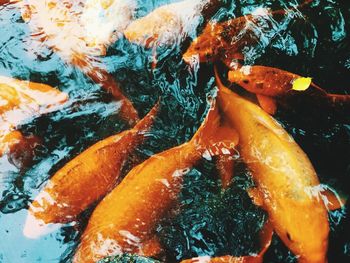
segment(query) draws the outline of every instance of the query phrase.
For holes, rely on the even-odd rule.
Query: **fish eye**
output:
[[[289,241],[292,242],[293,242],[293,241],[290,234],[289,233],[288,231],[286,234],[286,235]]]
[[[242,81],[244,82],[242,83],[248,84],[249,82],[250,81],[246,79]]]

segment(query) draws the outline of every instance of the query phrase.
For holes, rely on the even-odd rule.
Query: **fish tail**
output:
[[[156,114],[159,112],[160,104],[160,100],[157,101],[157,102],[144,118],[139,121],[134,127],[134,129],[136,129],[140,131],[148,131],[154,122]]]
[[[75,53],[72,57],[72,63],[82,69],[85,74],[92,80],[101,86],[105,90],[111,94],[117,100],[121,101],[120,116],[128,122],[130,126],[132,126],[139,121],[139,117],[137,112],[132,103],[122,92],[119,86],[112,76],[105,70],[93,64],[88,57],[83,57],[82,55]]]
[[[337,105],[350,105],[350,95],[333,94],[331,93],[329,94],[327,94],[328,99],[332,104]]]
[[[213,99],[209,110],[206,118],[190,142],[195,144],[196,148],[203,153],[203,152],[208,151],[211,156],[218,156],[224,154],[231,154],[238,142],[238,134],[235,129],[228,124],[224,117],[220,114],[218,105],[217,100]]]

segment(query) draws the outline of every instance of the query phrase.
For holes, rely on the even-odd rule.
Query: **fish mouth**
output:
[[[192,66],[196,65],[200,63],[200,57],[198,53],[196,54],[191,53],[187,52],[183,55],[183,61],[184,59],[185,63],[191,66]]]
[[[62,224],[54,224],[52,223],[46,224],[43,220],[36,218],[30,211],[27,216],[23,230],[23,235],[28,238],[31,239],[36,239],[44,235],[46,235],[60,228],[61,228]]]

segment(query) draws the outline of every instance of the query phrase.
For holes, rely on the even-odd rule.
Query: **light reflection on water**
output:
[[[20,127],[25,132],[38,134],[44,138],[44,145],[39,150],[33,166],[24,173],[13,167],[4,157],[0,159],[0,262],[65,262],[77,243],[77,238],[88,217],[83,215],[82,220],[77,226],[63,228],[36,240],[26,239],[22,233],[28,202],[34,198],[50,176],[66,162],[94,142],[125,129],[126,125],[118,116],[119,102],[115,102],[77,68],[71,65],[58,54],[36,39],[31,38],[28,26],[21,18],[19,8],[12,6],[0,7],[0,75],[46,83],[68,93],[71,100],[60,110],[26,122]],[[212,92],[213,78],[198,76],[199,67],[189,69],[180,59],[184,47],[174,46],[163,46],[157,50],[159,63],[157,69],[151,72],[151,51],[129,43],[123,37],[107,51],[107,56],[99,58],[109,71],[120,81],[122,88],[131,99],[142,116],[151,108],[158,95],[162,95],[163,101],[162,114],[149,137],[150,141],[139,150],[139,155],[145,158],[157,152],[188,140],[197,129],[206,106],[206,95]],[[314,76],[317,81],[334,92],[349,93],[350,44],[349,37],[350,4],[338,5],[328,1],[315,1],[315,6],[320,2],[323,23],[314,18],[314,14],[308,14],[308,19],[295,19],[296,15],[287,17],[281,22],[267,21],[274,24],[272,31],[264,31],[264,25],[254,29],[261,40],[257,46],[247,47],[245,64],[258,63],[277,66],[291,71]],[[344,183],[349,175],[349,145],[350,137],[349,124],[326,121],[319,116],[319,124],[310,125],[310,120],[317,114],[310,112],[310,117],[299,118],[291,113],[282,114],[279,118],[311,158],[321,179],[337,186],[349,194],[349,188]],[[208,254],[226,250],[221,247],[225,242],[234,247],[235,242],[219,239],[218,213],[224,213],[220,205],[221,199],[209,191],[207,195],[201,196],[201,190],[189,188],[188,192],[182,193],[183,205],[187,210],[175,220],[164,227],[165,242],[174,258],[178,259],[182,256],[196,256],[204,251]],[[222,20],[248,14],[261,7],[276,9],[286,6],[289,1],[232,1],[214,17]],[[350,240],[340,232],[349,229],[349,222],[342,219],[340,224],[334,223],[331,238],[331,255],[342,253],[349,258]],[[154,0],[147,3],[140,1],[135,16],[142,17],[157,7],[176,1]],[[216,234],[221,243],[216,245],[204,240],[202,230],[208,223],[210,230]],[[288,252],[283,251],[270,255],[272,262],[288,258]],[[204,163],[195,173],[200,179],[201,173],[208,175],[210,170]],[[249,219],[242,217],[247,225],[252,218],[262,216],[251,207]],[[195,218],[196,226],[192,229],[186,228],[187,216]],[[208,210],[200,206],[201,202],[217,205],[217,209]],[[190,240],[200,243],[190,249],[183,244]],[[203,188],[212,189],[213,180],[204,181]],[[210,71],[204,64],[201,68],[208,76]],[[173,232],[178,228],[183,228],[183,235]],[[209,213],[204,223],[198,218]],[[240,247],[235,252],[244,252],[247,247]],[[240,234],[249,236],[242,227]],[[245,188],[247,183],[241,178],[243,182],[240,188]],[[281,246],[276,240],[274,244],[280,250]],[[339,219],[344,215],[332,214]],[[327,78],[326,72],[333,73]],[[196,198],[187,196],[197,194]]]

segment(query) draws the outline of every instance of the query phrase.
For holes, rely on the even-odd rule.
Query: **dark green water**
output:
[[[39,135],[44,141],[43,146],[37,149],[34,165],[25,171],[19,171],[3,158],[0,161],[0,263],[68,262],[78,242],[79,237],[87,222],[90,210],[83,214],[79,220],[39,239],[32,240],[24,237],[22,231],[29,204],[51,175],[76,155],[97,141],[127,128],[126,124],[118,117],[118,103],[113,100],[78,69],[68,64],[57,54],[43,43],[33,45],[28,25],[22,20],[19,8],[11,5],[0,7],[0,75],[50,84],[69,94],[70,100],[61,110],[30,120],[19,127],[23,133]],[[206,98],[215,88],[211,65],[201,65],[190,69],[181,59],[181,53],[188,47],[191,38],[183,39],[180,46],[161,47],[158,51],[159,61],[157,68],[152,72],[150,65],[151,52],[122,38],[110,47],[103,61],[142,116],[146,114],[161,95],[161,112],[147,140],[135,153],[139,162],[158,152],[180,144],[190,139],[204,118],[207,107]],[[181,212],[174,219],[162,221],[158,228],[159,235],[168,253],[168,262],[203,255],[243,255],[258,250],[257,238],[259,230],[266,218],[264,212],[252,204],[245,191],[251,184],[244,166],[238,165],[235,183],[227,192],[222,192],[212,162],[203,160],[188,174],[180,199]],[[287,24],[275,29],[279,32],[271,40],[249,48],[245,63],[273,66],[305,76],[312,76],[314,82],[330,92],[350,95],[350,1],[316,0],[311,6],[302,11],[303,16],[288,17]],[[334,114],[311,103],[296,101],[290,108],[278,110],[277,118],[300,145],[310,158],[322,182],[345,194],[350,195],[350,112]],[[350,261],[350,208],[349,202],[344,210],[330,213],[331,233],[329,243],[329,262],[341,263]],[[257,8],[268,7],[276,10],[290,7],[295,1],[267,1],[247,0],[243,1],[229,1],[213,18],[223,20],[251,13]],[[291,254],[275,235],[272,246],[268,251],[264,262],[296,262]],[[144,3],[140,1],[135,17],[142,17],[158,6],[177,1],[155,0]],[[268,40],[270,32],[263,32]]]

